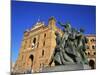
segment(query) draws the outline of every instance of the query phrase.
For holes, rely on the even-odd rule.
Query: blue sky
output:
[[[57,22],[57,25],[60,29],[59,23],[58,25],[58,21],[61,21],[62,23],[66,23],[67,21],[71,23],[72,27],[74,27],[78,29],[83,28],[85,30],[85,34],[96,34],[96,8],[95,6],[77,5],[61,4],[56,4],[44,3],[30,2],[16,1],[12,1],[11,6],[12,4],[11,9],[11,20],[12,26],[11,35],[12,33],[11,38],[12,38],[11,45],[12,56],[10,57],[12,57],[12,61],[15,62],[18,56],[19,50],[21,46],[21,42],[23,38],[23,33],[26,29],[30,29],[38,20],[38,18],[42,21],[44,21],[47,26],[48,22],[48,19],[52,16],[53,16],[56,18]]]

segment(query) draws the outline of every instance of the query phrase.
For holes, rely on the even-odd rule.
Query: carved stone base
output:
[[[71,64],[69,65],[63,65],[59,66],[47,67],[41,70],[43,71],[40,72],[54,72],[65,71],[69,71],[82,70],[89,70],[91,68],[87,65],[77,64]]]

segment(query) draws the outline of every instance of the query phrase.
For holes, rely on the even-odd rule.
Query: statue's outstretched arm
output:
[[[60,22],[57,23],[64,27],[66,27],[65,24],[63,24]]]

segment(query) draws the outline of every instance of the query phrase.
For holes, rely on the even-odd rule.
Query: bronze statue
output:
[[[63,24],[59,22],[59,23],[63,28],[64,26],[64,33],[62,37],[60,36],[59,32],[55,32],[56,38],[56,45],[52,59],[53,62],[54,60],[56,66],[57,65],[62,65],[73,64],[77,63],[82,64],[88,64],[87,58],[85,54],[86,46],[85,44],[87,43],[87,39],[86,38],[83,34],[84,30],[83,29],[79,29],[81,30],[79,31],[74,28],[71,28],[71,25],[69,23]]]

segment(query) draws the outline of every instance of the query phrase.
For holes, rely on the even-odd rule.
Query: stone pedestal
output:
[[[54,72],[65,71],[69,71],[82,70],[87,70],[91,68],[87,65],[77,64],[68,64],[70,65],[66,65],[56,66],[43,68],[41,72]]]

